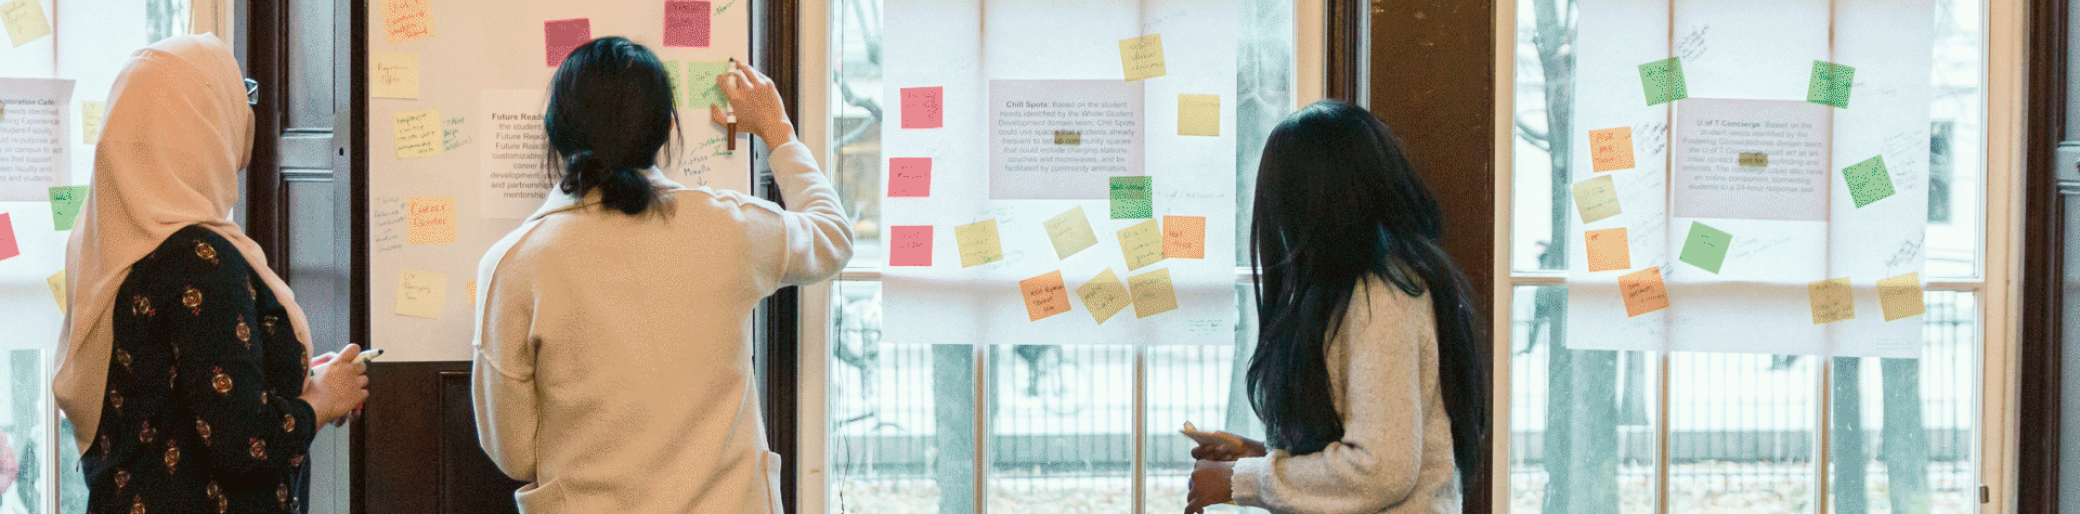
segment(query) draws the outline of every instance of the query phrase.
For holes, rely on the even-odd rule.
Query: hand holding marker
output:
[[[355,360],[353,364],[366,364],[384,353],[383,349],[378,348],[362,352]],[[317,371],[314,367],[310,372],[310,376],[315,376]]]

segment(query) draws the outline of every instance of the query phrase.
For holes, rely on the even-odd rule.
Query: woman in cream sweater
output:
[[[781,287],[819,282],[834,276],[850,258],[852,234],[834,191],[805,146],[796,141],[771,80],[742,63],[718,79],[744,130],[759,136],[770,147],[773,175],[789,207],[729,191],[685,187],[664,177],[653,164],[675,125],[671,84],[655,54],[621,37],[595,40],[571,52],[553,78],[544,125],[562,181],[540,210],[486,253],[478,275],[485,292],[479,300],[473,380],[478,432],[483,449],[506,474],[529,483],[515,493],[523,513],[779,513],[780,458],[768,450],[746,334],[754,305]]]

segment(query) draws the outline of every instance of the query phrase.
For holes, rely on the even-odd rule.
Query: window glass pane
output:
[[[1154,346],[1147,349],[1146,473],[1144,513],[1182,512],[1189,479],[1194,463],[1188,452],[1195,443],[1175,432],[1187,421],[1202,430],[1222,430],[1262,441],[1264,431],[1249,402],[1244,377],[1257,341],[1254,309],[1243,303],[1237,306],[1242,312],[1234,346]],[[1208,512],[1266,512],[1260,509],[1217,505]],[[1237,298],[1253,298],[1253,284],[1237,284]]]
[[[1937,291],[1925,293],[1927,341],[1921,359],[1836,358],[1833,363],[1830,478],[1831,514],[1910,513],[1968,513],[1977,511],[1978,464],[1975,459],[1980,352],[1976,297],[1969,293]]]
[[[881,341],[879,286],[872,282],[841,282],[833,299],[831,349],[827,383],[829,431],[826,441],[830,464],[830,504],[832,512],[905,514],[960,513],[973,511],[974,452],[974,346],[955,345],[891,344]]]
[[[1660,353],[1564,349],[1566,290],[1559,287],[1522,286],[1514,288],[1511,349],[1509,508],[1513,513],[1603,513],[1644,514],[1654,512],[1657,486],[1655,479]]]
[[[988,512],[1019,513],[1044,505],[1047,512],[1132,513],[1134,371],[1136,346],[993,345],[988,347],[991,392],[987,484]]]
[[[1928,249],[1925,275],[1931,277],[1979,277],[1984,208],[1982,204],[1985,169],[1985,143],[1983,69],[1982,0],[1935,0],[1931,119]]]
[[[1819,400],[1816,391],[1822,361],[1812,356],[1678,352],[1670,355],[1669,431],[1669,508],[1671,512],[1745,514],[1751,512],[1795,513],[1812,512]]]

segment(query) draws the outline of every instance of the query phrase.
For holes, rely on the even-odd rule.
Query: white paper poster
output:
[[[0,201],[48,201],[48,187],[66,185],[71,176],[68,149],[73,141],[71,97],[75,81],[67,79],[24,79],[0,78]]]
[[[539,90],[484,90],[481,95],[479,122],[487,140],[478,143],[481,178],[481,217],[489,219],[524,219],[540,208],[554,184],[551,174],[545,169],[547,142],[543,126],[544,93]]]
[[[1143,109],[1144,83],[1109,80],[990,80],[990,198],[999,199],[1108,199],[1108,177],[1143,175],[1145,126]]]

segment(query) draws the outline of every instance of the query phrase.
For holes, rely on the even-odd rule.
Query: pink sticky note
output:
[[[935,86],[933,87],[903,88],[900,91],[902,107],[902,129],[939,128],[943,126],[942,115],[942,97],[943,87]]]
[[[19,250],[9,213],[0,213],[0,261],[19,255]]]
[[[668,47],[698,47],[705,48],[710,46],[711,24],[710,1],[666,1],[665,9],[664,45]]]
[[[890,158],[888,197],[928,197],[930,193],[930,183],[932,163],[931,158]]]
[[[890,226],[890,247],[889,266],[931,266],[933,245],[932,235],[933,226]]]
[[[567,55],[573,50],[583,45],[591,40],[589,19],[579,18],[563,20],[553,20],[545,22],[546,66],[553,68],[558,67]]]

